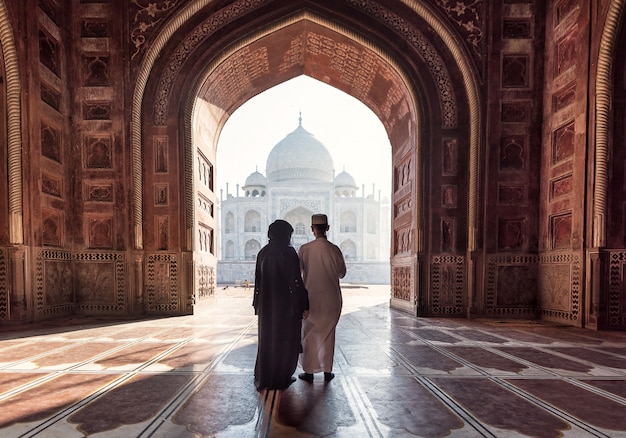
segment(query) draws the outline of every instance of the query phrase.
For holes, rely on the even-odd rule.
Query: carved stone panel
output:
[[[40,29],[39,34],[39,61],[53,73],[60,78],[60,55],[59,42],[54,37],[44,30]]]
[[[485,310],[488,315],[502,315],[519,317],[532,318],[536,316],[538,299],[538,259],[535,255],[498,255],[490,256],[487,261],[486,279]]]
[[[112,138],[108,135],[87,135],[84,137],[85,151],[85,167],[93,169],[108,169],[112,168],[113,160],[113,151]]]
[[[498,203],[502,205],[523,205],[527,203],[526,186],[522,184],[509,184],[501,183],[498,188]]]
[[[573,82],[554,93],[552,100],[553,112],[557,112],[569,106],[575,102],[576,98],[576,84],[577,83]]]
[[[580,320],[581,276],[581,270],[580,257],[575,254],[549,254],[540,256],[539,263],[540,309],[541,313],[546,319],[559,320],[570,322]]]
[[[111,103],[107,101],[101,101],[97,102],[89,101],[85,101],[82,105],[82,115],[84,120],[111,120]]]
[[[58,176],[53,175],[43,172],[42,175],[42,192],[53,196],[61,198],[63,191],[62,179]]]
[[[532,26],[530,18],[504,18],[502,26],[502,39],[527,39],[532,38]]]
[[[573,179],[572,174],[569,174],[555,179],[550,182],[550,195],[551,199],[552,199],[567,195],[571,193],[573,189]]]
[[[113,248],[114,229],[112,217],[87,217],[86,222],[88,229],[88,240],[90,248]]]
[[[99,86],[105,86],[110,85],[110,65],[109,67],[110,60],[108,55],[94,54],[83,54],[81,59],[82,63],[83,85],[88,87]]]
[[[42,243],[46,246],[61,246],[64,231],[63,226],[63,213],[54,210],[44,209],[42,212]]]
[[[214,295],[216,287],[216,275],[214,266],[202,265],[196,265],[196,292],[199,299],[207,298]]]
[[[178,300],[179,291],[178,288],[178,264],[176,256],[169,254],[153,254],[148,257],[147,264],[147,296],[148,310],[152,312],[168,312],[177,311],[179,307]]]
[[[527,140],[525,136],[521,135],[509,135],[501,137],[500,150],[500,158],[499,162],[500,166],[500,170],[522,170],[526,168],[527,156]]]
[[[41,151],[42,155],[55,161],[60,163],[62,155],[61,148],[61,129],[43,121],[41,123]]]
[[[556,129],[553,134],[552,139],[552,159],[553,164],[570,157],[574,154],[575,146],[574,139],[575,135],[574,122],[572,121]]]
[[[531,116],[531,101],[519,100],[521,101],[503,101],[501,107],[501,121],[504,123],[529,123]]]
[[[57,306],[73,304],[72,266],[70,260],[48,260],[44,262],[44,288],[45,292],[44,299],[45,306]]]
[[[101,306],[113,305],[117,302],[115,283],[115,263],[111,262],[104,263],[102,262],[97,263],[85,261],[77,261],[75,265],[76,281],[76,303],[80,305]]]
[[[556,54],[555,75],[559,75],[575,65],[577,58],[577,31],[575,30],[559,41],[556,45]]]
[[[498,220],[498,251],[519,251],[524,249],[524,244],[526,233],[526,222],[524,218],[510,219],[504,219],[502,218]]]
[[[464,257],[460,256],[436,256],[432,258],[431,267],[432,313],[436,315],[461,315],[464,311],[464,298],[465,282]]]
[[[442,174],[448,176],[456,176],[458,171],[458,157],[459,153],[458,148],[458,138],[447,138],[443,140],[442,155]]]
[[[413,269],[409,266],[396,266],[392,268],[392,294],[393,298],[405,301],[410,302],[412,294],[414,281],[413,276]]]
[[[102,181],[100,182],[92,180],[85,182],[84,191],[84,197],[85,201],[90,202],[113,202],[114,191],[113,188],[113,183],[108,181]]]
[[[168,136],[153,136],[154,158],[154,169],[155,173],[168,173]]]
[[[502,88],[526,88],[530,86],[530,60],[528,55],[521,54],[504,55],[502,59]]]
[[[553,216],[550,219],[550,225],[552,244],[552,249],[567,249],[571,247],[572,223],[572,212]]]

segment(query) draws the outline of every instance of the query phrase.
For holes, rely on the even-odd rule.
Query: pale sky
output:
[[[381,122],[364,104],[349,95],[307,76],[300,76],[270,89],[252,98],[235,111],[225,125],[220,136],[217,149],[217,169],[216,180],[219,196],[226,197],[226,183],[229,183],[229,193],[235,195],[237,183],[240,187],[239,195],[243,196],[242,188],[247,177],[256,170],[266,176],[266,161],[270,151],[275,145],[298,127],[299,112],[302,114],[302,126],[326,146],[334,161],[336,175],[344,170],[353,176],[358,187],[357,196],[362,196],[361,186],[365,183],[365,196],[372,194],[372,184],[375,183],[376,199],[379,192],[390,200],[391,182],[391,148],[389,140]]]

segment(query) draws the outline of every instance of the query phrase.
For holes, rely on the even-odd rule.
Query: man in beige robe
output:
[[[342,295],[338,279],[345,277],[346,271],[345,260],[339,247],[328,241],[326,234],[329,228],[327,216],[323,214],[312,215],[312,230],[316,240],[301,246],[298,252],[303,280],[309,295],[309,312],[302,324],[302,342],[303,352],[300,356],[300,362],[304,372],[299,374],[299,378],[309,382],[313,381],[314,373],[323,372],[325,381],[330,381],[335,377],[332,372],[333,366],[335,343],[335,331],[342,309]]]

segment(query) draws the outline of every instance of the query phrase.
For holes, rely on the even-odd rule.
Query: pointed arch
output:
[[[21,112],[20,97],[21,91],[17,52],[11,24],[7,12],[4,0],[0,0],[0,42],[6,79],[7,103],[7,123],[8,163],[9,219],[10,244],[20,244],[24,242],[23,231],[22,164]]]
[[[624,0],[613,0],[610,4],[602,34],[596,74],[595,131],[595,157],[593,205],[593,218],[592,243],[593,247],[601,247],[606,245],[606,225],[607,199],[609,179],[608,173],[609,157],[610,120],[612,112],[612,68],[615,57],[616,40],[620,24],[624,15]]]

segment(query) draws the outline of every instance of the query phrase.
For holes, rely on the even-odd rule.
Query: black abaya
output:
[[[289,244],[293,229],[286,221],[276,221],[270,227],[269,236],[271,241],[258,252],[256,264],[254,296],[253,305],[258,316],[258,349],[254,376],[257,389],[286,389],[291,383],[301,349],[301,324],[302,312],[308,309],[308,297],[305,291],[300,291],[300,295],[296,301],[300,303],[293,307],[290,286],[296,281],[302,283],[297,252]],[[299,293],[292,287],[293,293]]]

